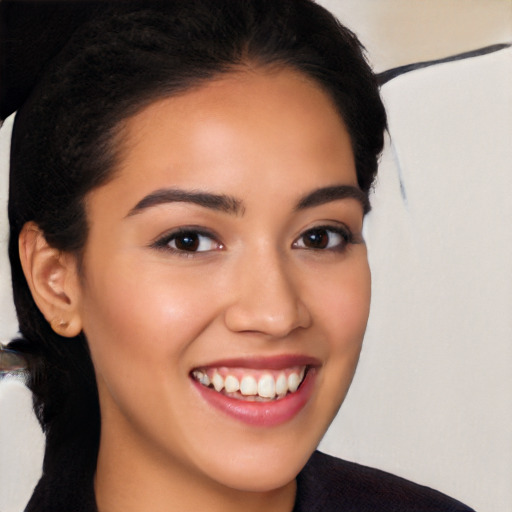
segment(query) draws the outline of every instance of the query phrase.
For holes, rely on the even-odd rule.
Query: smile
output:
[[[204,404],[240,422],[259,428],[275,427],[292,420],[299,415],[309,402],[316,387],[317,376],[321,366],[321,361],[313,357],[298,355],[282,355],[282,356],[233,359],[214,362],[206,366],[199,366],[190,370],[190,379]]]
[[[279,400],[290,394],[297,392],[307,372],[307,365],[277,370],[264,369],[260,370],[252,370],[245,368],[229,368],[225,367],[213,368],[201,368],[193,370],[191,374],[192,378],[203,386],[215,390],[215,391],[231,398],[247,401],[268,401]]]

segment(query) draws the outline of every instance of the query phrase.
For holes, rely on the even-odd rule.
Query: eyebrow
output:
[[[135,215],[145,210],[159,205],[178,202],[192,203],[207,208],[235,215],[243,215],[245,211],[242,201],[232,196],[198,191],[169,188],[155,190],[143,198],[129,211],[127,217]],[[314,207],[337,200],[348,199],[355,199],[360,203],[365,214],[369,212],[371,208],[367,195],[354,185],[337,185],[317,189],[309,193],[299,200],[295,208],[298,211]]]
[[[345,199],[355,199],[361,204],[364,214],[368,213],[371,209],[370,203],[367,194],[366,194],[356,186],[348,185],[337,185],[317,189],[303,197],[297,204],[296,211],[321,205],[333,201]]]
[[[207,208],[236,215],[243,215],[245,209],[241,201],[231,196],[227,195],[196,191],[192,190],[190,191],[179,189],[168,188],[157,190],[147,195],[134,206],[130,211],[127,216],[131,216],[139,213],[149,208],[168,203],[182,202],[191,203]]]

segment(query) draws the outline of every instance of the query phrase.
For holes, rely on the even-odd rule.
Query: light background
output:
[[[366,229],[374,286],[371,317],[360,364],[351,392],[322,444],[324,451],[391,471],[455,496],[481,512],[512,512],[512,229],[512,200],[512,51],[506,50],[491,55],[415,71],[383,86],[383,96],[388,109],[391,139],[384,156]],[[360,36],[377,71],[417,61],[435,59],[493,44],[512,41],[512,0],[322,0],[324,4]],[[30,395],[19,382],[0,382],[0,512],[21,512],[39,475],[43,440],[30,409]],[[0,341],[5,342],[17,332],[10,297],[10,281],[6,255],[6,218],[0,212]],[[4,204],[7,188],[8,122],[0,131],[0,203]]]
[[[372,310],[359,369],[346,402],[321,447],[337,455],[388,470],[451,494],[481,512],[512,511],[512,229],[512,51],[506,50],[495,54],[424,69],[397,78],[383,87],[383,96],[388,110],[391,142],[384,156],[366,232],[373,277]],[[501,0],[327,0],[323,2],[359,34],[377,71],[417,61],[436,59],[494,44],[512,41],[512,2]]]

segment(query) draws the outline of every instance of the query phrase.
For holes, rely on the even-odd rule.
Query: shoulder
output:
[[[339,459],[319,452],[315,452],[297,479],[298,486],[295,512],[333,512],[337,511],[358,512],[473,512],[467,506],[439,492],[382,471]]]

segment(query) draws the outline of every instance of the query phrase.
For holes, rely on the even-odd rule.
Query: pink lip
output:
[[[317,358],[301,355],[289,354],[291,355],[282,355],[270,357],[264,357],[236,358],[219,360],[203,365],[198,366],[197,368],[217,368],[221,367],[238,368],[279,370],[296,366],[303,366],[318,367],[322,364]]]
[[[205,401],[212,406],[237,420],[253,426],[264,427],[271,427],[279,425],[291,420],[304,408],[312,394],[317,371],[315,367],[310,367],[299,389],[283,398],[278,400],[266,402],[248,402],[229,397],[210,388],[205,387],[195,380],[191,378],[192,383]],[[246,360],[242,366],[235,361],[235,366],[248,367]],[[259,366],[255,368],[261,368],[274,369],[267,366]],[[280,365],[277,369],[284,367]]]

